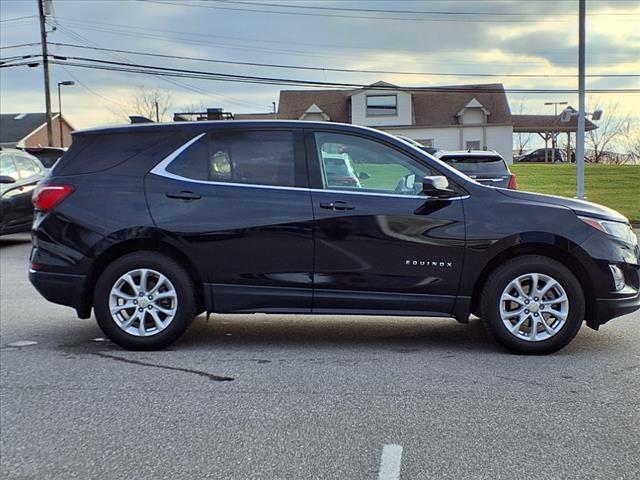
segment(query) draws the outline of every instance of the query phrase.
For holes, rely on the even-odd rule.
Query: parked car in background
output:
[[[516,176],[510,171],[506,162],[500,154],[494,151],[474,150],[468,150],[464,151],[438,151],[435,155],[437,158],[455,168],[478,182],[486,185],[513,189],[517,189],[517,183]]]
[[[415,140],[411,138],[404,135],[396,135],[396,137],[401,139],[408,143],[421,149],[430,154],[435,154],[439,149],[434,147],[426,146]]]
[[[608,208],[578,200],[482,186],[448,164],[384,132],[353,125],[301,121],[203,121],[111,127],[74,132],[74,144],[33,192],[36,215],[33,224],[29,279],[47,300],[74,307],[81,318],[90,318],[92,309],[100,327],[111,340],[126,348],[144,350],[162,348],[179,338],[199,312],[233,313],[364,314],[452,317],[465,324],[474,312],[497,342],[516,353],[547,354],[568,345],[585,321],[595,330],[612,318],[640,309],[640,250],[627,218]],[[345,166],[344,153],[369,179],[335,186],[322,163],[336,157],[338,151]]]
[[[322,151],[322,164],[327,180],[329,186],[338,187],[352,186],[357,187],[361,187],[360,179],[352,162],[348,154],[344,153],[340,154],[330,154]]]
[[[529,162],[532,163],[547,162],[562,163],[567,161],[566,154],[564,150],[559,148],[541,148],[532,151],[515,159],[516,162],[521,163]],[[545,161],[545,150],[547,155]]]
[[[58,159],[64,154],[67,149],[58,147],[24,147],[23,150],[30,154],[34,156],[39,160],[46,170],[51,169]]]
[[[0,154],[0,235],[29,231],[32,223],[34,209],[31,199],[33,191],[38,183],[45,175],[45,169],[38,159],[27,153],[16,149],[1,149]]]

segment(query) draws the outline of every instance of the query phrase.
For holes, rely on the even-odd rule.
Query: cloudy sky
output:
[[[382,80],[404,86],[419,86],[501,82],[509,89],[577,89],[577,55],[577,0],[503,0],[415,1],[353,0],[349,1],[277,0],[53,0],[54,14],[50,19],[49,42],[177,56],[173,59],[51,45],[52,54],[231,74],[363,84]],[[76,128],[118,122],[117,115],[127,108],[136,87],[159,88],[171,94],[171,111],[179,111],[190,106],[221,107],[230,112],[268,112],[281,87],[196,79],[169,79],[146,75],[54,65],[52,69],[53,104],[56,109],[55,83],[74,79],[77,85],[64,88],[64,111]],[[640,89],[640,78],[610,76],[640,74],[640,0],[588,0],[587,38],[587,89]],[[3,59],[38,53],[38,45],[10,48],[15,45],[40,42],[36,0],[1,0],[0,5],[0,51]],[[2,112],[44,111],[41,68],[21,67],[0,69],[0,104]],[[577,94],[515,93],[509,95],[513,113],[552,113],[552,107],[544,107],[544,101],[567,101],[577,107]],[[640,111],[640,93],[596,93],[589,95],[587,108],[618,103],[618,114]],[[234,65],[188,60],[183,57],[310,67],[403,72],[423,72],[431,74],[355,73]],[[505,75],[570,75],[566,77],[521,77]],[[491,74],[496,76],[470,77],[464,74]]]

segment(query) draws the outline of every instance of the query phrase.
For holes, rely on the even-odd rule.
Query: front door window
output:
[[[324,189],[405,195],[419,195],[422,189],[422,178],[433,174],[431,169],[417,162],[410,157],[393,148],[375,141],[356,136],[325,132],[316,132],[315,137]]]

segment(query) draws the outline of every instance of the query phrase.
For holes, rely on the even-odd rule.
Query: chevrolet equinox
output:
[[[584,322],[595,330],[612,318],[640,309],[640,248],[627,219],[611,209],[577,200],[484,186],[405,141],[376,130],[344,124],[285,121],[216,121],[108,127],[75,132],[72,145],[34,192],[35,212],[29,277],[34,286],[48,301],[73,307],[81,319],[90,317],[92,308],[101,330],[114,342],[127,349],[159,349],[178,339],[199,312],[234,313],[361,314],[452,317],[466,323],[472,313],[481,318],[491,338],[511,351],[526,354],[547,354],[568,345]],[[334,181],[336,157],[349,166],[351,182]]]

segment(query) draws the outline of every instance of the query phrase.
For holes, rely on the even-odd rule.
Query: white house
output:
[[[427,145],[447,150],[474,149],[490,149],[498,151],[507,161],[512,162],[512,147],[513,123],[506,94],[502,84],[465,85],[408,89],[383,82],[378,82],[363,89],[347,90],[281,90],[277,118],[350,123],[376,128],[395,134],[402,134]]]

